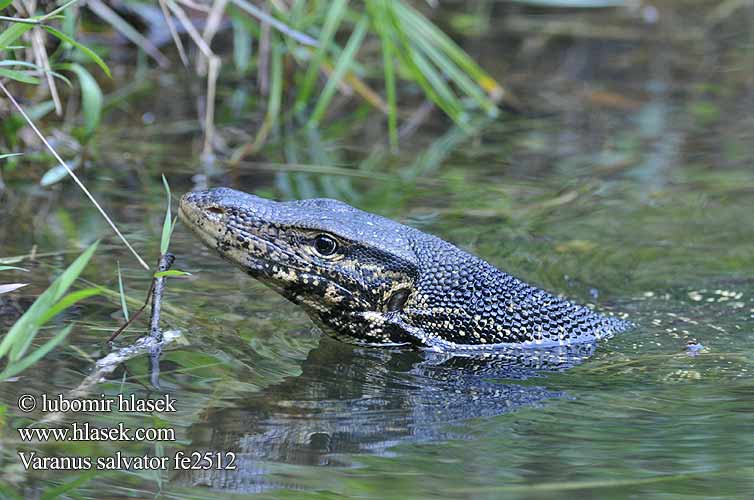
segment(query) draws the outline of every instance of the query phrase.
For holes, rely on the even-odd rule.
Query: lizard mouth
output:
[[[287,248],[276,239],[274,232],[269,236],[263,231],[257,231],[249,216],[243,216],[249,224],[241,232],[234,223],[233,207],[223,204],[212,196],[212,192],[195,192],[185,194],[180,200],[179,217],[200,239],[206,246],[217,251],[222,258],[234,264],[251,276],[259,280],[294,302],[305,306],[314,311],[320,312],[342,302],[352,302],[355,298],[352,292],[318,271],[316,267],[309,266],[301,260],[295,251]]]
[[[187,193],[181,198],[179,206],[179,219],[208,246],[212,246],[216,241],[216,237],[220,223],[224,214],[218,210],[208,210],[197,203],[194,193]]]

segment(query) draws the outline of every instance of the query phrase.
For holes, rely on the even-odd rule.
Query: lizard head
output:
[[[391,321],[411,300],[418,273],[417,259],[412,244],[415,230],[387,219],[354,208],[337,200],[323,199],[277,202],[227,188],[218,188],[185,194],[180,201],[180,218],[209,247],[215,249],[220,255],[295,303],[303,306],[309,315],[329,333],[338,339],[355,343],[388,345],[408,343],[410,339],[395,322]]]

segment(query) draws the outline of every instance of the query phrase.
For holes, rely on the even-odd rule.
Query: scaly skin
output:
[[[180,217],[206,245],[217,250],[219,254],[305,309],[312,319],[337,339],[364,345],[415,345],[441,350],[487,350],[508,347],[542,347],[590,342],[609,337],[630,327],[630,323],[572,303],[531,286],[441,239],[382,217],[356,209],[339,201],[327,199],[276,202],[226,188],[218,188],[207,191],[188,193],[181,198]]]

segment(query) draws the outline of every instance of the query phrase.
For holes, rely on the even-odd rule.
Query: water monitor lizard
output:
[[[597,341],[627,329],[631,324],[615,317],[601,314],[531,286],[441,239],[413,228],[330,199],[317,199],[277,202],[227,188],[217,188],[183,195],[180,204],[180,217],[204,243],[225,258],[306,310],[312,319],[336,339],[359,344],[383,346],[409,344],[440,350],[484,351],[505,347],[544,347]]]

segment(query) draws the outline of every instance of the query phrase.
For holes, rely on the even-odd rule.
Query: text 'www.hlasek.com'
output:
[[[230,451],[191,451],[179,450],[169,455],[158,453],[135,455],[118,451],[106,456],[47,456],[31,450],[18,450],[18,456],[25,470],[211,470],[235,470],[236,454]],[[21,444],[56,442],[90,442],[155,443],[155,449],[163,450],[163,445],[176,446],[177,442],[175,428],[167,426],[157,426],[153,418],[153,425],[140,427],[127,426],[125,422],[119,421],[112,425],[103,426],[77,421],[53,427],[36,424],[17,428]],[[157,416],[176,412],[176,400],[167,394],[157,398],[138,398],[134,395],[119,394],[114,396],[102,394],[97,398],[66,398],[61,394],[52,396],[24,394],[18,398],[18,409],[25,413],[37,411],[46,416],[68,414],[144,414]]]

